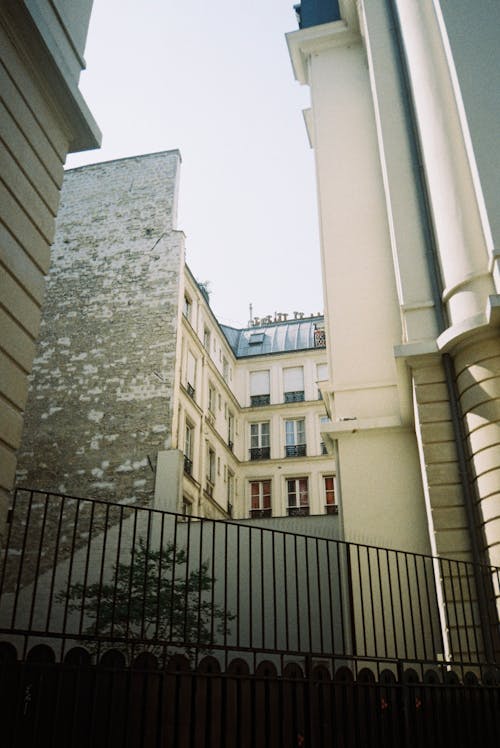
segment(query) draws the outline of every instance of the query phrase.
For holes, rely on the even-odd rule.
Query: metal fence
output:
[[[263,659],[281,668],[289,661],[327,663],[330,669],[355,661],[358,668],[375,662],[396,670],[400,662],[448,669],[453,666],[477,672],[486,665],[498,665],[498,617],[494,602],[500,583],[500,570],[451,560],[273,530],[235,522],[193,518],[146,508],[18,489],[10,512],[7,539],[0,558],[0,636],[13,642],[23,655],[35,644],[48,641],[59,655],[78,644],[97,654],[112,647],[131,661],[137,652],[147,651],[164,661],[182,651],[196,663],[209,653],[224,666],[236,656],[255,667]],[[479,605],[478,587],[486,606]]]

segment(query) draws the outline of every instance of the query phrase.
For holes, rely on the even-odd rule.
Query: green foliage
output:
[[[195,569],[189,569],[187,552],[170,544],[159,550],[150,549],[141,538],[131,555],[129,563],[120,562],[115,564],[106,581],[84,585],[77,581],[56,596],[60,602],[68,603],[68,612],[83,615],[86,623],[85,634],[92,640],[125,641],[127,645],[140,643],[144,649],[155,650],[160,644],[179,645],[187,648],[201,645],[204,651],[208,651],[206,647],[229,632],[227,625],[235,616],[214,603],[215,579],[210,576],[208,562],[204,561]]]

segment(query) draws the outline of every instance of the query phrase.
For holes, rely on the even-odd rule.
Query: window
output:
[[[252,346],[262,345],[264,341],[265,334],[262,332],[258,332],[260,333],[251,333],[249,339],[249,345]]]
[[[302,476],[301,478],[287,479],[288,512],[289,516],[305,516],[309,514],[308,478]]]
[[[317,383],[323,382],[328,380],[328,367],[326,363],[317,364]],[[318,388],[318,399],[320,400],[324,399],[321,390]]]
[[[188,474],[188,475],[192,475],[192,461],[193,455],[194,433],[194,427],[188,422],[186,422],[185,432],[184,455],[184,472]]]
[[[335,499],[335,480],[334,476],[330,475],[330,476],[323,476],[324,486],[325,508],[325,512],[328,514],[338,514],[338,508]]]
[[[284,402],[297,402],[304,401],[304,380],[303,367],[291,367],[283,369],[284,391]]]
[[[188,499],[185,497],[183,497],[182,508],[182,515],[186,518],[192,515],[192,502]]]
[[[271,517],[271,480],[264,480],[260,481],[250,481],[250,497],[251,501],[250,512],[251,517]]]
[[[323,426],[330,423],[330,420],[328,416],[321,416],[320,419],[320,436]],[[321,455],[327,455],[328,451],[326,445],[324,441],[320,441],[320,451]]]
[[[270,373],[268,369],[263,371],[256,371],[250,372],[250,402],[251,406],[261,406],[270,404]]]
[[[231,512],[234,501],[234,474],[228,470],[227,475],[227,500],[228,510],[230,514]]]
[[[210,413],[215,414],[216,406],[216,392],[214,386],[209,382],[208,391],[208,409]]]
[[[228,445],[230,450],[232,451],[234,446],[234,417],[233,413],[229,412],[228,415]]]
[[[194,399],[195,395],[196,375],[196,360],[193,354],[188,350],[187,357],[187,390],[189,395]]]
[[[192,311],[192,302],[190,298],[186,293],[184,296],[184,298],[183,313],[187,320],[191,321]]]
[[[210,346],[211,336],[210,331],[209,329],[205,327],[204,329],[203,338],[203,345],[207,352],[210,352]]]
[[[266,459],[270,458],[270,422],[263,422],[261,423],[254,423],[250,425],[250,460]]]
[[[229,371],[229,366],[228,361],[225,356],[224,358],[223,356],[222,368],[223,378],[226,382],[228,381]]]
[[[285,457],[299,457],[306,456],[305,423],[304,419],[285,420]]]
[[[209,496],[213,497],[213,490],[215,482],[216,472],[216,458],[215,451],[210,447],[208,448],[207,469],[207,484],[206,491]]]

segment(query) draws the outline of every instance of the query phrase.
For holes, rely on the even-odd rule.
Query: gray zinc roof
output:
[[[324,317],[318,316],[311,318],[274,322],[242,329],[235,329],[221,324],[221,328],[228,342],[237,358],[312,349],[319,347],[315,342],[315,330],[324,326]]]

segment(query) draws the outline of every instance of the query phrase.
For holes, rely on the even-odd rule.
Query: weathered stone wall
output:
[[[184,263],[183,233],[174,229],[180,155],[176,150],[82,167],[66,172],[37,353],[33,367],[23,435],[18,462],[18,485],[84,496],[142,503],[153,501],[156,452],[169,447],[181,273]]]

